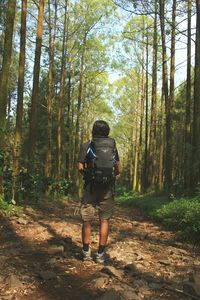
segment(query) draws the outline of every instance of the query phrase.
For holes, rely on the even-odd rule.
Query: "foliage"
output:
[[[127,204],[131,206],[135,206],[143,210],[145,214],[155,220],[162,224],[165,228],[179,232],[181,237],[187,240],[194,240],[198,241],[200,232],[200,221],[199,217],[200,213],[200,199],[199,195],[194,198],[167,199],[165,196],[155,196],[155,194],[151,193],[143,195],[131,192],[123,191],[119,191],[121,192],[117,199],[120,204]]]
[[[200,213],[200,201],[196,199],[187,199],[181,198],[183,199],[177,199],[168,204],[165,205],[161,208],[156,210],[155,214],[154,214],[157,219],[162,221],[163,224],[167,225],[168,228],[173,229],[180,230],[182,235],[186,238],[189,239],[193,238],[194,239],[199,239],[200,229],[200,221],[199,217]]]
[[[17,188],[18,202],[20,203],[26,201],[30,201],[32,200],[37,201],[42,195],[46,194],[51,197],[56,197],[68,195],[72,190],[72,181],[65,179],[57,180],[52,178],[48,178],[41,174],[32,175],[26,171],[28,170],[22,167],[19,174],[18,189]],[[4,187],[5,201],[10,202],[12,198],[12,170],[8,168],[4,174],[4,180],[5,182]]]
[[[58,196],[65,196],[72,192],[73,185],[71,181],[66,179],[60,179],[62,180],[58,180],[52,181],[50,185],[49,186],[48,192],[49,196],[57,197]]]
[[[4,198],[0,198],[0,215],[9,216],[10,216],[18,212],[22,211],[22,207],[13,205],[12,204],[8,204],[7,202],[2,199]]]

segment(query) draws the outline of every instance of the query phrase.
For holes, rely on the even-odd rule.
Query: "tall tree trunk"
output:
[[[23,98],[24,86],[25,64],[25,58],[26,50],[25,52],[26,42],[26,27],[27,5],[27,0],[22,0],[21,17],[20,43],[19,69],[18,72],[18,88],[17,107],[16,118],[15,139],[14,149],[13,162],[13,185],[12,189],[13,199],[16,200],[17,186],[18,177],[19,173],[19,159],[21,155],[22,132],[23,108]]]
[[[184,185],[186,190],[189,190],[190,186],[191,176],[191,150],[192,152],[191,145],[191,114],[192,110],[191,97],[191,22],[192,4],[192,0],[188,0],[188,18],[187,39],[187,76],[186,97],[186,104],[185,125],[185,148],[184,153],[185,151],[184,160]]]
[[[36,145],[37,123],[37,115],[38,93],[39,84],[40,66],[41,53],[42,41],[43,28],[44,12],[44,0],[40,0],[39,3],[39,11],[38,15],[37,32],[36,40],[35,57],[34,61],[33,80],[33,87],[31,101],[30,121],[29,132],[29,141],[28,150],[29,166],[29,170],[30,172],[34,172],[35,168],[34,164],[35,162],[35,151]]]
[[[134,191],[134,183],[133,185],[134,177],[134,144],[137,144],[135,143],[134,142],[134,127],[133,125],[130,129],[131,133],[130,131],[130,152],[128,156],[128,159],[130,163],[129,166],[129,177],[130,189],[133,189]]]
[[[168,94],[168,75],[167,58],[166,43],[165,22],[165,0],[159,0],[160,18],[161,29],[162,43],[162,49],[163,71],[163,88],[165,103],[166,128],[166,143],[165,164],[165,179],[164,183],[166,191],[170,192],[172,184],[172,165],[171,144],[171,103],[170,98]]]
[[[74,166],[75,168],[76,160],[76,156],[78,148],[79,140],[80,119],[81,110],[83,99],[83,83],[84,77],[83,70],[84,64],[85,48],[87,33],[86,33],[84,37],[83,43],[83,47],[81,53],[80,69],[79,74],[79,84],[78,95],[77,112],[76,123],[75,136],[74,153],[75,153],[74,158]]]
[[[48,0],[48,10],[49,16],[48,20],[49,38],[49,70],[48,75],[49,83],[48,88],[47,109],[47,141],[48,139],[47,145],[47,149],[45,167],[45,176],[47,177],[51,177],[52,175],[52,106],[54,95],[53,86],[54,88],[54,49],[55,35],[56,27],[57,7],[55,2],[54,6],[55,10],[54,21],[53,25],[54,23],[53,31],[52,28],[51,5],[51,2],[52,1]],[[51,32],[54,31],[53,36]]]
[[[142,149],[143,139],[143,128],[144,110],[144,104],[145,94],[144,77],[144,53],[143,55],[142,62],[143,60],[142,66],[141,83],[141,88],[140,105],[140,122],[139,139],[139,151],[138,149],[139,155],[138,153],[139,159],[138,177],[138,191],[141,191],[142,185],[142,176],[143,158],[143,153]]]
[[[138,125],[136,120],[136,126],[135,124],[136,128],[135,139],[134,156],[134,161],[133,178],[132,189],[133,191],[137,191],[137,187],[138,175],[138,153],[139,155],[138,148],[139,148],[138,145]],[[139,100],[138,103],[139,105]],[[136,118],[137,120],[137,117]]]
[[[155,171],[156,141],[156,128],[157,108],[157,1],[155,1],[155,10],[154,25],[153,46],[153,55],[152,76],[152,91],[151,112],[150,130],[149,147],[149,158],[148,177],[148,184],[153,185],[155,184]]]
[[[196,40],[195,55],[195,59],[194,90],[194,106],[193,127],[193,176],[192,180],[193,184],[193,189],[194,189],[199,181],[200,177],[200,140],[199,136],[200,128],[200,0],[196,0],[197,15],[196,30]]]
[[[69,60],[68,82],[68,86],[67,101],[67,125],[66,142],[67,146],[66,157],[66,176],[69,180],[70,176],[70,118],[71,100],[71,82],[72,72],[71,63]]]
[[[173,172],[173,156],[172,147],[173,141],[172,143],[173,138],[173,134],[172,130],[173,126],[173,120],[172,115],[174,103],[174,85],[175,67],[175,52],[176,34],[176,0],[173,0],[172,17],[172,23],[171,42],[171,52],[170,71],[170,86],[169,107],[171,117],[169,118],[171,119],[170,123],[171,131],[170,137],[171,159],[171,179],[173,176],[172,177]]]
[[[65,89],[66,69],[66,57],[67,29],[67,10],[68,0],[65,0],[65,11],[64,22],[63,33],[62,52],[61,75],[60,88],[59,107],[58,118],[58,122],[57,143],[57,150],[58,154],[57,159],[57,178],[60,179],[62,178],[63,174],[63,138],[64,118],[64,99],[65,93],[64,89]]]
[[[4,50],[2,67],[2,71],[0,79],[0,197],[3,196],[3,172],[4,160],[5,138],[6,118],[6,114],[8,99],[8,85],[11,61],[12,47],[12,43],[14,23],[15,16],[16,0],[8,0],[6,14],[5,34],[4,43]]]
[[[162,190],[164,186],[164,156],[165,140],[164,115],[164,97],[163,86],[162,88],[161,104],[161,108],[160,125],[160,139],[159,156],[159,174],[158,181],[159,189]]]
[[[145,116],[146,114],[145,125],[145,146],[144,163],[144,190],[148,189],[147,188],[148,182],[148,104],[149,100],[148,93],[148,74],[149,56],[149,43],[148,38],[149,40],[148,33],[148,25],[147,23],[146,34],[146,107],[146,111]]]

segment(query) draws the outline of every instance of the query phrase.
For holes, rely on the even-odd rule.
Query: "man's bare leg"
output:
[[[83,222],[82,229],[82,239],[83,245],[86,244],[88,244],[88,246],[90,242],[91,230],[91,226],[90,222]]]
[[[107,243],[109,231],[109,221],[106,219],[101,219],[100,222],[99,237],[99,248],[105,248],[105,247]]]

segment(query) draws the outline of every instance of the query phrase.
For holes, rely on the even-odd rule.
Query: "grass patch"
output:
[[[142,195],[131,192],[124,192],[117,197],[118,203],[137,207],[143,210],[144,214],[149,217],[158,222],[164,225],[165,228],[179,232],[182,237],[186,240],[192,240],[199,241],[200,231],[200,197],[190,198],[170,199],[166,197],[156,195],[152,193]]]
[[[23,208],[23,207],[10,204],[5,201],[1,198],[0,199],[0,215],[7,216],[11,216],[17,213],[22,212]]]

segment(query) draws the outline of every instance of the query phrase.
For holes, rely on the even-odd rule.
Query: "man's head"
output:
[[[109,135],[110,129],[108,123],[102,120],[98,120],[94,122],[92,130],[92,135],[94,136],[98,136],[107,137]]]

